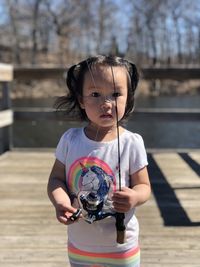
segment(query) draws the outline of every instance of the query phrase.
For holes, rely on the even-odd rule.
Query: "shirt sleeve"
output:
[[[67,154],[68,150],[68,146],[69,132],[71,131],[68,131],[64,133],[61,137],[56,148],[55,155],[56,159],[60,161],[61,163],[65,164],[66,162]]]
[[[147,156],[147,155],[142,137],[138,134],[133,134],[132,139],[131,149],[130,158],[130,175],[134,174],[135,173],[144,167],[148,165]]]

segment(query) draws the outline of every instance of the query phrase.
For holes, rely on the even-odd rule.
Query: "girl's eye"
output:
[[[115,92],[111,95],[115,98],[116,98],[120,96],[121,94],[119,92]]]
[[[93,97],[99,97],[100,95],[100,93],[96,92],[94,92],[90,95]]]

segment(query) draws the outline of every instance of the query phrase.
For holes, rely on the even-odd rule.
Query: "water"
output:
[[[133,118],[127,122],[127,129],[142,135],[144,139],[146,148],[200,148],[200,122],[196,120],[187,121],[181,120],[171,121],[167,120],[147,119],[140,121],[133,116]],[[15,121],[13,127],[13,141],[14,147],[55,147],[59,139],[63,132],[72,127],[79,127],[84,125],[78,122],[54,121],[42,121],[38,120],[32,121],[24,121]],[[190,96],[185,95],[183,96],[177,96],[139,97],[136,101],[136,108],[190,108],[188,109],[200,108],[200,95]],[[52,107],[54,99],[23,99],[13,101],[13,107]]]

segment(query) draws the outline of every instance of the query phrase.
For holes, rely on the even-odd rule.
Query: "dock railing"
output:
[[[12,143],[12,137],[11,126],[13,122],[13,112],[11,108],[10,87],[10,83],[12,82],[13,78],[13,65],[3,64],[0,63],[0,83],[1,95],[0,116],[0,145],[1,143],[0,150],[0,154],[6,151],[11,149]]]
[[[152,119],[156,117],[156,120],[171,120],[169,121],[178,120],[195,120],[195,121],[200,119],[200,108],[191,109],[185,108],[137,108],[134,113],[134,118],[143,119],[147,117]],[[200,68],[163,68],[143,68],[140,70],[142,79],[150,81],[171,80],[183,81],[192,79],[193,80],[200,80]],[[64,79],[66,73],[66,69],[61,67],[53,67],[49,68],[37,67],[31,68],[19,67],[15,67],[14,72],[14,79],[21,81],[34,80],[57,79]],[[75,119],[69,115],[64,117],[62,112],[54,113],[52,108],[35,108],[16,108],[14,112],[14,119],[21,120],[51,120],[58,119],[68,121],[72,121]]]
[[[194,80],[200,80],[200,68],[180,68],[176,67],[172,68],[161,68],[143,68],[140,70],[142,79],[151,81],[166,80],[173,80],[182,81],[191,79]],[[33,67],[14,67],[14,79],[21,81],[53,79],[64,79],[66,73],[66,69],[62,67],[50,67],[52,68],[37,67],[31,68]],[[156,109],[148,108],[143,108],[141,109],[137,109],[134,116],[146,116],[155,117],[158,119],[168,119],[172,120],[177,119],[188,120],[190,117],[193,121],[199,119],[200,115],[200,109],[179,109],[175,108],[165,109],[160,108]],[[52,111],[52,109],[46,108],[17,108],[14,113],[14,118],[24,120],[33,120],[37,118],[41,120],[46,119],[54,119],[59,117],[63,119],[62,112],[55,115]],[[74,118],[69,116],[65,116],[65,120],[74,120]]]
[[[75,118],[70,116],[63,116],[62,112],[55,113],[52,108],[17,108],[12,112],[11,106],[10,87],[10,83],[14,80],[25,82],[32,80],[42,80],[51,79],[55,80],[64,78],[66,74],[66,68],[62,67],[13,67],[10,65],[4,64],[0,64],[0,85],[2,88],[2,103],[0,107],[0,137],[2,145],[0,149],[0,154],[8,150],[12,147],[12,138],[11,127],[13,120],[53,120],[58,119],[68,121],[76,120]],[[200,121],[200,108],[192,109],[178,109],[174,108],[166,109],[161,108],[157,109],[147,108],[142,109],[136,109],[134,113],[134,118],[145,119],[147,118],[159,120],[191,120]],[[144,68],[140,70],[142,79],[151,81],[166,80],[165,79],[182,81],[191,79],[193,80],[200,79],[200,68]]]

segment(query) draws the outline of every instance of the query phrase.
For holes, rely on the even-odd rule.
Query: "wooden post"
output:
[[[2,129],[3,143],[3,152],[11,149],[12,147],[12,129],[11,125],[7,125]],[[4,82],[3,85],[3,89],[2,87],[3,93],[2,97],[3,95],[2,102],[3,110],[11,110],[11,101],[10,92],[10,88],[7,82]]]
[[[12,66],[5,64],[0,64],[0,83],[2,83],[2,104],[0,112],[0,128],[2,144],[2,147],[0,147],[0,153],[4,152],[11,149],[12,145],[12,130],[11,126],[13,122],[13,113],[11,109],[11,108],[10,88],[8,82],[11,82],[13,78],[13,70]]]

